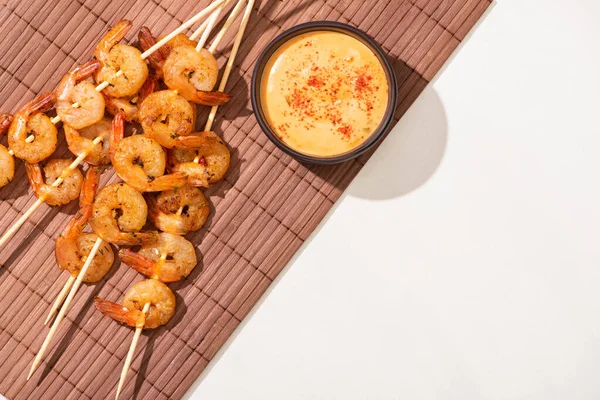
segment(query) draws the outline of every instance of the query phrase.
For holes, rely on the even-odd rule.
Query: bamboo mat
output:
[[[314,20],[333,20],[348,23],[368,32],[389,52],[399,80],[399,106],[395,118],[400,118],[464,38],[489,5],[489,0],[257,0],[227,91],[234,96],[232,101],[220,109],[214,128],[226,141],[232,151],[232,166],[225,180],[205,191],[213,208],[207,226],[189,237],[198,247],[200,264],[186,281],[169,285],[175,290],[178,302],[176,314],[167,326],[143,333],[122,397],[142,399],[181,398],[309,235],[313,231],[372,153],[338,166],[309,166],[300,164],[276,148],[260,130],[252,113],[248,95],[253,64],[264,46],[280,32],[299,23]],[[100,284],[82,287],[48,352],[46,360],[29,382],[24,379],[48,329],[41,326],[50,304],[66,280],[66,273],[60,273],[54,262],[54,239],[78,207],[73,203],[61,209],[42,206],[0,253],[0,374],[0,392],[10,399],[100,399],[113,397],[133,331],[98,313],[90,302],[94,294],[117,302],[132,283],[143,279],[141,275],[118,263]],[[209,1],[162,0],[2,0],[0,7],[0,111],[13,111],[42,91],[54,90],[61,76],[77,63],[89,60],[94,46],[110,25],[123,18],[133,19],[135,28],[126,39],[130,40],[141,25],[148,25],[154,33],[169,32],[206,5]],[[4,232],[35,200],[26,182],[23,165],[19,162],[14,183],[0,190],[0,232]],[[235,32],[228,32],[218,57],[222,66],[228,54]],[[62,137],[56,157],[69,155]],[[102,183],[117,181],[111,171],[103,175]],[[207,110],[201,110],[198,126],[203,126]]]

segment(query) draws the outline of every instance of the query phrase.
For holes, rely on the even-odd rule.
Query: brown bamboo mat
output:
[[[389,53],[398,75],[400,104],[396,116],[401,117],[488,7],[490,0],[257,0],[228,88],[234,99],[220,110],[214,127],[232,149],[232,166],[226,178],[206,191],[213,208],[210,219],[204,229],[190,236],[199,249],[201,263],[186,281],[171,285],[178,298],[177,313],[167,326],[143,333],[122,397],[142,399],[181,398],[343,192],[371,154],[337,166],[309,166],[300,164],[277,149],[260,130],[252,113],[248,96],[253,63],[266,44],[280,32],[299,23],[314,20],[336,20],[356,26],[373,36]],[[102,283],[82,288],[48,352],[46,360],[29,382],[24,379],[48,329],[41,325],[51,303],[68,277],[54,265],[54,239],[78,206],[73,203],[61,209],[42,206],[0,253],[0,373],[0,392],[10,399],[37,398],[50,399],[113,398],[133,330],[104,317],[92,307],[91,299],[95,294],[118,302],[126,288],[143,277],[124,266],[116,265]],[[54,90],[61,76],[77,63],[89,60],[92,48],[110,25],[123,18],[134,20],[135,32],[144,24],[157,33],[170,31],[209,3],[208,1],[162,0],[3,0],[0,7],[0,111],[13,111],[42,91]],[[18,165],[15,182],[0,191],[0,232],[4,232],[35,200],[26,183],[23,165]],[[235,32],[228,32],[219,59],[223,65]],[[62,138],[56,157],[69,155]],[[103,183],[116,180],[111,171],[104,174]],[[200,113],[199,125],[203,125],[206,109]]]

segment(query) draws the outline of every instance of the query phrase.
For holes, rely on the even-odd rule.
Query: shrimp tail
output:
[[[13,115],[9,114],[4,114],[0,115],[0,135],[4,134],[9,128],[13,120]]]
[[[25,165],[28,178],[30,184],[34,191],[37,192],[41,186],[45,184],[42,169],[39,163],[34,164],[26,163]]]
[[[91,76],[99,69],[101,65],[100,61],[96,60],[92,60],[88,62],[79,66],[73,71],[73,75],[76,81],[79,82]]]
[[[82,233],[85,226],[92,214],[92,206],[90,205],[81,208],[74,217],[64,229],[56,240],[56,247],[55,255],[58,267],[62,270],[65,270],[78,264],[81,264],[81,260],[77,256],[77,252],[78,250],[76,240],[78,236]]]
[[[133,327],[136,327],[139,321],[143,318],[143,314],[137,310],[129,310],[119,304],[97,297],[94,297],[94,304],[97,309],[105,315],[110,317],[115,320]]]
[[[112,122],[112,126],[110,139],[109,150],[109,155],[112,161],[117,148],[118,143],[123,139],[124,135],[124,130],[125,116],[123,112],[118,112],[114,117]]]
[[[207,188],[210,186],[207,177],[189,176],[188,178],[188,182],[190,186]]]
[[[142,232],[121,232],[115,239],[111,239],[111,243],[118,245],[132,246],[151,243],[155,243],[159,238],[159,233],[154,231],[146,231]]]
[[[155,74],[150,74],[149,76],[142,86],[139,92],[137,103],[138,105],[142,103],[145,98],[155,91],[158,81],[159,77]]]
[[[104,35],[94,52],[94,57],[101,59],[104,55],[108,53],[112,47],[121,41],[125,36],[131,29],[133,25],[132,21],[128,20],[121,20]]]
[[[99,184],[100,177],[103,170],[103,167],[93,166],[88,169],[85,178],[83,182],[80,194],[80,207],[91,206],[94,200]]]
[[[34,99],[23,107],[25,114],[30,115],[37,112],[45,112],[49,110],[55,103],[57,99],[56,95],[52,92],[46,92],[48,93],[43,93],[39,95]]]
[[[201,91],[196,91],[193,101],[195,103],[208,106],[218,106],[226,103],[233,97],[227,93],[216,91],[211,92]]]
[[[190,150],[198,149],[206,145],[210,144],[211,140],[214,141],[215,139],[209,136],[206,136],[206,132],[198,132],[189,135],[181,136],[177,136],[177,143],[175,147]]]
[[[169,174],[160,176],[155,178],[153,181],[148,184],[148,191],[154,192],[159,191],[164,191],[173,190],[180,187],[184,186],[188,180],[187,174],[180,172],[176,172]]]
[[[135,270],[151,278],[156,279],[157,277],[155,271],[156,263],[152,260],[128,249],[121,249],[119,252],[119,258],[122,262],[126,264]]]
[[[148,60],[155,74],[162,78],[162,67],[165,60],[168,56],[169,52],[168,45],[165,45],[149,56]],[[140,30],[138,34],[138,38],[141,49],[145,51],[149,49],[156,44],[156,41],[148,27],[143,26]]]

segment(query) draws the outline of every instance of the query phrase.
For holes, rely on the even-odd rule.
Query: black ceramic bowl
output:
[[[264,132],[276,146],[293,157],[303,162],[319,164],[333,164],[343,162],[357,157],[371,148],[382,139],[386,131],[392,122],[397,103],[397,81],[393,70],[386,55],[381,47],[363,31],[346,24],[330,21],[315,21],[296,26],[282,33],[270,42],[258,58],[252,77],[251,88],[251,101],[258,122]],[[269,124],[262,109],[261,92],[261,82],[265,67],[273,54],[284,44],[293,37],[313,31],[332,31],[346,34],[358,40],[370,48],[379,60],[385,72],[388,83],[388,103],[386,111],[378,127],[367,140],[354,149],[346,153],[330,157],[319,157],[303,154],[285,144],[277,135]]]

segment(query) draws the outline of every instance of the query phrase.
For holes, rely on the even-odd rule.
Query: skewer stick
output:
[[[209,19],[207,19],[195,30],[189,38],[194,41],[203,33],[207,26],[209,22]]]
[[[82,282],[83,278],[86,274],[88,269],[92,263],[95,255],[103,242],[99,237],[96,241],[74,283],[54,322],[33,362],[32,366],[28,375],[27,380],[29,380],[41,362],[49,344],[50,343],[67,311],[69,306]]]
[[[241,11],[246,0],[240,0],[231,12],[228,18],[219,32],[215,38],[213,42],[209,48],[209,52],[213,54],[223,38],[229,28]]]
[[[116,394],[115,399],[119,399],[118,398],[126,380],[126,376],[133,358],[137,344],[141,335],[145,323],[145,319],[150,307],[150,303],[145,303],[142,312],[142,321],[138,322],[134,335],[133,339],[128,352],[121,374]]]
[[[220,14],[223,10],[232,0],[227,0],[219,6],[212,14],[207,21],[207,25],[196,47],[196,51],[200,51],[206,43],[211,32],[215,25]]]
[[[63,302],[69,291],[76,279],[76,278],[71,275],[70,274],[69,278],[53,304],[51,309],[43,325],[47,325]]]
[[[187,29],[196,22],[205,16],[210,13],[226,0],[217,0],[206,8],[197,14],[185,23],[166,36],[142,54],[142,59],[146,58],[177,35]]]

